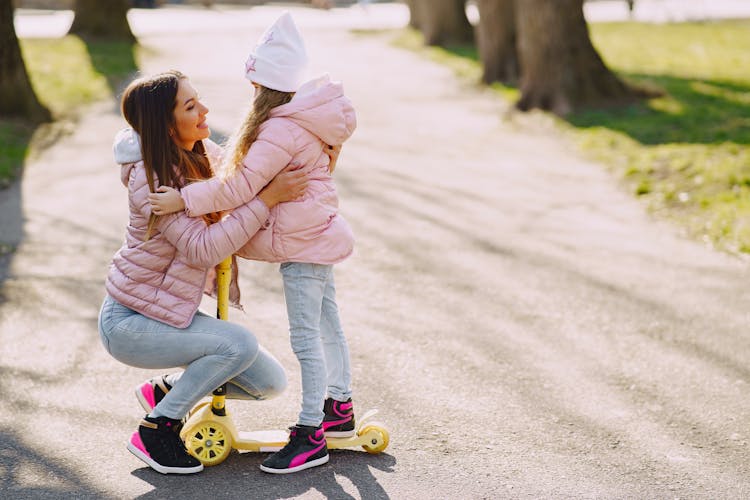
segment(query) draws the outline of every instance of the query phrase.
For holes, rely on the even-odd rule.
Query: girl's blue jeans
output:
[[[323,406],[326,395],[336,400],[344,401],[351,397],[351,375],[348,345],[341,326],[336,302],[333,266],[307,263],[287,262],[280,265],[280,271],[283,277],[284,290],[290,327],[290,339],[292,348],[300,363],[302,391],[302,407],[298,419],[298,425],[320,426],[323,419]]]
[[[273,356],[260,346],[252,333],[240,325],[214,318],[199,311],[189,326],[182,330],[149,318],[124,306],[109,296],[105,296],[99,315],[99,333],[105,348],[114,358],[130,366],[148,369],[184,368],[183,373],[167,378],[172,388],[154,409],[154,413],[176,419],[182,419],[194,405],[224,383],[228,381],[227,398],[261,400],[280,394],[286,388],[286,375],[284,369]]]

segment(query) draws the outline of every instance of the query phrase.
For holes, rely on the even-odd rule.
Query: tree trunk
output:
[[[521,70],[521,97],[516,106],[523,111],[538,107],[562,115],[581,108],[616,105],[632,101],[634,97],[630,89],[607,68],[591,42],[583,13],[583,0],[523,0],[516,3],[519,57]]]
[[[416,29],[421,29],[420,12],[420,7],[422,4],[422,0],[405,0],[410,12],[409,26]]]
[[[480,18],[476,33],[477,44],[483,68],[482,82],[489,83],[497,81],[514,84],[519,80],[519,66],[517,53],[516,38],[515,0],[476,0]]]
[[[17,116],[26,118],[36,122],[48,121],[51,117],[49,111],[39,101],[31,85],[22,56],[14,25],[13,9],[12,0],[0,0],[0,116],[4,117]]]
[[[465,8],[465,0],[418,0],[419,24],[427,45],[437,45],[444,46],[452,44],[464,44],[473,42],[473,28],[467,19]]]
[[[131,41],[135,40],[128,23],[126,15],[130,5],[130,0],[75,0],[75,17],[70,32],[78,35],[84,38],[89,37]]]

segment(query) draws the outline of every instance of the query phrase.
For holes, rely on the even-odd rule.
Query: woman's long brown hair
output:
[[[150,190],[154,193],[156,180],[161,184],[179,189],[190,182],[207,179],[214,176],[202,142],[197,140],[191,152],[177,145],[171,135],[175,125],[174,111],[177,104],[176,97],[180,80],[188,78],[176,69],[152,76],[137,79],[130,83],[124,92],[121,102],[121,110],[125,119],[140,137],[142,155]],[[204,216],[204,220],[209,224],[219,220],[220,214],[212,213]],[[150,217],[146,236],[148,240],[157,217],[152,213]]]
[[[242,161],[253,143],[257,139],[261,124],[268,119],[273,109],[289,102],[294,97],[294,92],[282,92],[260,86],[253,101],[253,108],[247,115],[229,142],[228,149],[229,153],[223,163],[223,167],[220,173],[221,177],[225,179],[235,173],[242,165]]]

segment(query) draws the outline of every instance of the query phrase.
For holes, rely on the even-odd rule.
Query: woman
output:
[[[270,354],[260,347],[253,334],[241,326],[197,312],[208,273],[218,262],[238,249],[267,224],[269,209],[280,202],[295,199],[304,192],[308,180],[299,172],[282,172],[254,199],[223,218],[216,213],[192,219],[181,213],[158,217],[151,212],[147,196],[159,186],[181,187],[192,181],[213,176],[208,158],[219,155],[218,146],[208,140],[207,110],[186,77],[178,72],[172,71],[133,81],[125,91],[122,100],[122,113],[137,135],[120,136],[115,145],[115,158],[121,165],[121,177],[128,190],[130,212],[125,244],[114,256],[105,285],[107,292],[99,315],[99,329],[104,346],[111,355],[123,363],[140,368],[156,369],[183,366],[183,372],[147,382],[138,389],[141,401],[148,412],[128,443],[128,450],[159,472],[187,474],[202,471],[202,464],[188,454],[179,436],[182,420],[199,400],[227,381],[227,397],[245,399],[264,399],[280,393],[287,385],[284,370]]]

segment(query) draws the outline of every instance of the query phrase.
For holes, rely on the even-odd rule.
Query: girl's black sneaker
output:
[[[290,428],[290,440],[282,449],[270,456],[260,465],[260,469],[265,472],[277,474],[291,473],[328,463],[329,457],[326,442],[322,427],[296,425]]]
[[[322,424],[324,431],[326,437],[349,437],[355,435],[355,422],[352,402],[350,397],[347,401],[341,402],[337,401],[331,398],[327,398],[324,403],[324,418]]]
[[[127,446],[128,450],[152,468],[163,474],[173,473],[178,474],[188,474],[203,471],[203,465],[195,458],[188,453],[179,435],[182,425],[181,421],[163,417],[152,417],[146,416],[141,422],[137,431],[133,433]]]

